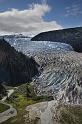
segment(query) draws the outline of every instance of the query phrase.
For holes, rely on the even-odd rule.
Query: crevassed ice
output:
[[[53,50],[57,50],[60,51],[58,50],[65,51],[73,51],[73,50],[72,46],[71,46],[67,44],[58,42],[44,41],[31,41],[30,38],[7,38],[6,40],[13,46],[17,49],[16,50],[24,52],[26,55],[29,51],[30,53],[42,51]]]

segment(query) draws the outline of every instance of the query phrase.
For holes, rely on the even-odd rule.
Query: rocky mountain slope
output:
[[[39,66],[31,56],[30,58],[20,52],[18,52],[13,48],[15,47],[11,47],[4,39],[0,39],[0,82],[5,82],[12,85],[19,85],[21,83],[25,83],[31,81],[33,76],[36,76],[34,75],[38,74],[38,66]]]
[[[76,28],[62,29],[64,30],[50,31],[41,33],[37,35],[30,40],[34,41],[48,41],[59,42],[69,44],[73,47],[75,51],[80,52],[82,52],[82,27],[76,27]]]

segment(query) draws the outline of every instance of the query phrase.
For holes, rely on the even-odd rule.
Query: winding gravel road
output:
[[[17,113],[16,109],[11,106],[10,104],[5,103],[1,102],[4,104],[9,106],[11,107],[7,110],[1,113],[0,114],[0,123],[1,123],[7,120],[12,117],[16,116],[17,114]]]
[[[7,120],[12,117],[16,116],[17,114],[17,110],[16,109],[12,107],[12,105],[5,103],[5,101],[7,98],[7,96],[3,98],[0,102],[1,103],[6,105],[10,107],[9,109],[1,113],[0,114],[0,123],[1,123]],[[12,90],[8,90],[8,97],[10,97],[10,96],[14,91],[14,89],[10,89]]]

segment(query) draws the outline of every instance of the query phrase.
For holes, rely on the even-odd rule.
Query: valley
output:
[[[4,74],[5,76],[5,72],[7,72],[7,76],[0,78],[3,89],[1,93],[1,98],[2,100],[0,102],[3,102],[11,106],[12,106],[15,111],[16,116],[15,114],[12,118],[11,115],[6,121],[2,119],[2,124],[56,124],[81,124],[82,122],[82,106],[81,108],[82,102],[82,53],[75,51],[72,45],[63,43],[48,41],[32,41],[31,38],[26,37],[12,36],[4,36],[4,41],[6,45],[6,49],[8,49],[7,53],[4,50],[4,46],[3,44],[3,49],[1,52],[2,46],[0,50],[2,57],[0,60],[1,64],[0,72]],[[6,59],[7,54],[9,56],[10,55],[11,60],[7,57],[9,64],[7,63]],[[10,71],[12,74],[12,78],[10,78]],[[6,40],[8,43],[10,44],[6,44]],[[13,70],[14,66],[16,68]],[[8,71],[8,67],[10,68]],[[6,55],[4,58],[5,53]],[[14,64],[15,61],[15,66]]]

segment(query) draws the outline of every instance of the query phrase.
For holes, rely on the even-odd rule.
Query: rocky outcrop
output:
[[[78,52],[82,52],[82,27],[77,27],[75,28],[71,28],[67,29],[59,30],[50,31],[41,33],[37,35],[30,40],[34,41],[48,41],[59,42],[69,44],[74,48],[74,50]]]
[[[20,52],[18,52],[13,48],[15,47],[11,47],[4,39],[1,39],[0,42],[0,82],[5,82],[13,86],[14,85],[19,85],[19,84],[28,82],[32,80],[32,76],[33,77],[38,74],[38,66],[39,66],[35,61],[32,56],[31,58],[30,56],[30,58]]]

